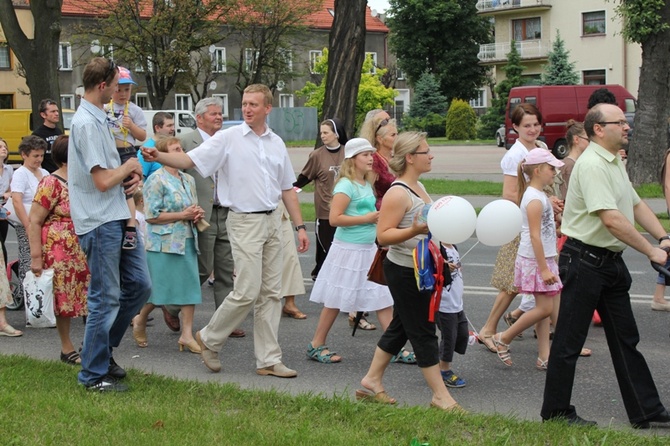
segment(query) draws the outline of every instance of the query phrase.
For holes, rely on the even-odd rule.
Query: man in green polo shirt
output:
[[[584,125],[591,142],[574,167],[565,203],[561,232],[569,237],[560,254],[559,269],[564,286],[561,297],[559,315],[550,354],[541,415],[543,420],[562,419],[571,424],[592,425],[597,423],[581,419],[570,404],[577,359],[586,339],[593,311],[597,309],[601,317],[623,401],[631,424],[638,428],[648,428],[652,422],[670,423],[670,415],[661,402],[654,382],[644,357],[637,349],[639,334],[630,303],[629,293],[631,277],[621,256],[622,251],[629,246],[644,254],[653,262],[664,264],[667,257],[666,251],[649,243],[634,227],[634,222],[638,223],[664,247],[670,248],[670,240],[654,213],[639,197],[632,186],[618,152],[627,143],[629,126],[621,108],[611,104],[599,104],[592,108],[586,116]]]

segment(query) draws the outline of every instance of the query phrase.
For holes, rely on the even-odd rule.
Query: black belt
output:
[[[565,243],[564,248],[566,247],[579,252],[582,258],[590,258],[596,261],[600,261],[606,259],[617,259],[621,257],[624,251],[613,251],[606,248],[598,247],[584,243],[579,240],[569,237]]]
[[[215,204],[213,204],[213,209],[226,209],[226,207],[221,205]]]
[[[276,209],[271,209],[273,210],[256,211],[248,212],[242,212],[245,214],[262,214],[269,215],[273,213]]]

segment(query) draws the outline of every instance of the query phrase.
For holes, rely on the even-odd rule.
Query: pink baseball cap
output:
[[[132,78],[131,73],[127,68],[119,66],[118,68],[119,70],[119,80],[118,84],[121,85],[126,84],[130,84],[137,85],[137,84]]]
[[[531,150],[530,150],[524,159],[524,163],[530,165],[536,165],[546,163],[551,165],[557,168],[563,167],[564,163],[553,156],[553,155],[550,151],[543,148],[536,148]]]

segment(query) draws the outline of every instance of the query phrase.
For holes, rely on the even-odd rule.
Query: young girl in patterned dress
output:
[[[512,365],[509,344],[520,333],[535,323],[538,341],[538,356],[536,367],[540,370],[546,370],[549,353],[549,316],[553,313],[555,321],[558,311],[559,295],[562,287],[555,258],[557,254],[556,243],[556,230],[552,205],[543,188],[552,184],[558,168],[562,167],[564,163],[556,159],[547,149],[537,148],[528,152],[518,169],[519,190],[522,195],[520,202],[523,219],[519,248],[516,259],[514,284],[521,293],[534,294],[536,303],[535,308],[526,312],[511,326],[504,332],[496,334],[492,339],[500,359],[507,367]]]

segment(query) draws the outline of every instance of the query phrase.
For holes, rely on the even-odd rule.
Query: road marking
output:
[[[490,287],[464,286],[464,292],[470,295],[495,296],[500,292],[496,288]],[[630,294],[631,302],[636,303],[648,303],[652,300],[653,296],[652,295],[634,294]]]

